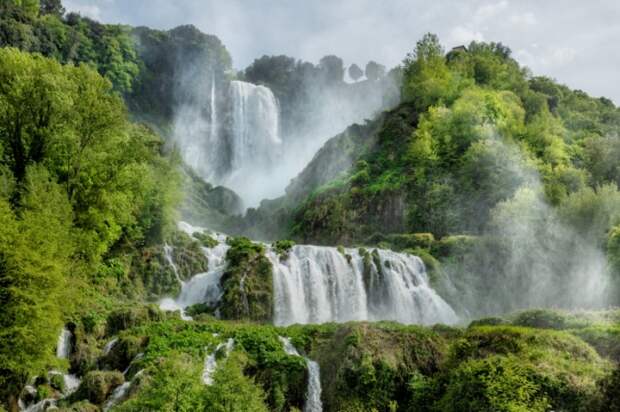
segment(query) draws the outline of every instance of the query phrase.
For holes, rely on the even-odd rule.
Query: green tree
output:
[[[458,78],[449,70],[444,55],[444,51],[436,35],[428,33],[418,42],[413,53],[409,54],[403,63],[404,69],[402,91],[402,96],[405,101],[411,101],[419,110],[424,111],[430,106],[441,103],[449,104],[457,97],[459,90]]]
[[[319,63],[319,67],[322,72],[324,81],[328,84],[332,84],[339,83],[343,81],[344,74],[344,70],[343,63],[342,59],[334,55],[330,55],[322,57]]]
[[[122,404],[114,409],[119,412],[146,411],[186,412],[203,410],[204,406],[202,398],[204,389],[200,379],[201,365],[188,355],[174,353],[159,362],[149,375],[143,378],[143,387],[137,397]]]
[[[369,61],[365,67],[365,74],[367,78],[372,81],[375,81],[384,76],[386,71],[385,66],[382,65],[374,61]]]
[[[264,401],[265,394],[262,388],[255,383],[252,379],[245,376],[242,371],[247,361],[247,356],[239,352],[233,352],[217,369],[214,375],[214,384],[208,387],[204,396],[204,411],[215,412],[234,412],[238,411],[259,412],[265,412],[268,410]]]
[[[349,68],[348,71],[350,78],[357,82],[363,75],[364,74],[360,67],[356,64],[352,64]]]
[[[6,199],[0,199],[0,302],[0,379],[1,396],[11,407],[15,406],[17,396],[32,375],[40,372],[54,360],[54,345],[62,324],[62,311],[61,302],[65,301],[65,286],[67,271],[71,269],[70,258],[74,249],[71,233],[71,208],[64,192],[42,166],[28,166],[19,213],[15,214],[10,208]]]
[[[62,0],[40,0],[40,13],[43,15],[51,14],[60,17],[64,16],[65,10],[62,4]]]

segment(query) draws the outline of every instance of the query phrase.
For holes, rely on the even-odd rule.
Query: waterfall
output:
[[[114,338],[105,344],[103,351],[103,355],[105,355],[109,354],[111,350],[117,342],[118,340],[118,338]]]
[[[304,406],[304,412],[322,412],[321,392],[320,373],[319,365],[314,361],[306,359],[308,368],[309,377],[308,382],[308,386],[306,403]]]
[[[204,366],[202,377],[203,383],[206,385],[213,385],[213,378],[212,376],[215,371],[217,367],[217,360],[218,354],[221,350],[225,350],[225,357],[232,351],[234,345],[234,341],[231,337],[224,343],[218,344],[216,348],[213,352],[206,356]]]
[[[231,114],[232,121],[228,145],[229,151],[229,170],[220,183],[236,191],[243,199],[245,204],[249,206],[256,206],[263,199],[271,195],[271,189],[273,177],[273,169],[281,159],[281,140],[279,134],[279,110],[277,100],[269,88],[241,81],[231,81],[230,86]]]
[[[164,257],[168,264],[172,267],[174,275],[180,284],[184,283],[182,279],[180,278],[177,267],[172,256],[173,248],[167,244],[164,244]]]
[[[216,96],[216,90],[215,75],[216,74],[212,73],[211,82],[210,108],[210,141],[215,142],[217,138],[218,129],[217,124],[217,119]]]
[[[334,322],[391,320],[406,324],[417,324],[428,325],[437,323],[452,324],[459,322],[453,309],[432,289],[424,264],[420,258],[409,254],[374,248],[362,255],[358,249],[347,249],[306,245],[296,245],[291,248],[286,259],[282,260],[276,252],[269,248],[266,253],[273,267],[274,324],[280,325]],[[226,269],[226,253],[229,248],[225,235],[217,234],[218,245],[212,248],[203,248],[209,259],[209,271],[198,274],[182,284],[181,293],[175,299],[167,298],[160,301],[160,307],[165,310],[183,310],[192,304],[205,303],[212,307],[216,307],[223,293],[220,283],[221,278]],[[180,222],[178,227],[190,235],[205,230]],[[246,287],[242,280],[241,288]]]
[[[57,343],[56,356],[60,359],[65,359],[69,357],[71,351],[71,347],[72,333],[64,326],[58,338]]]
[[[212,248],[203,247],[202,249],[208,259],[209,268],[207,272],[197,274],[186,282],[180,281],[182,286],[180,294],[175,298],[165,298],[160,301],[160,308],[164,310],[172,311],[181,310],[184,319],[191,319],[183,314],[184,309],[192,305],[200,303],[205,303],[214,306],[218,303],[221,297],[222,293],[220,286],[220,280],[226,268],[226,263],[225,256],[229,247],[226,242],[226,236],[217,232],[214,236],[219,244]],[[190,235],[197,232],[203,233],[205,229],[198,227],[194,227],[184,222],[180,222],[178,228]],[[172,253],[167,253],[166,258],[177,274],[176,266],[172,258]]]
[[[133,384],[136,378],[137,378],[143,374],[144,370],[139,370],[130,381],[126,381],[122,384],[116,387],[108,399],[103,406],[102,411],[106,412],[125,398],[129,390]]]
[[[232,130],[231,149],[232,153],[231,160],[231,167],[233,172],[250,163],[263,163],[259,166],[268,166],[268,162],[273,159],[273,147],[281,143],[279,135],[279,111],[276,98],[269,88],[241,81],[232,81],[230,85],[232,98]]]
[[[290,251],[285,262],[273,251],[268,252],[268,256],[273,266],[274,300],[274,322],[278,325],[301,323],[343,322],[355,320],[391,320],[409,324],[456,323],[458,319],[454,311],[430,286],[424,265],[419,258],[411,255],[378,249],[365,258],[356,249],[345,249],[340,252],[337,248],[302,245],[296,245]]]
[[[306,395],[306,401],[304,407],[304,412],[322,412],[321,392],[320,373],[320,369],[318,363],[315,362],[304,356],[308,370],[308,383]],[[279,336],[279,339],[282,343],[285,351],[288,355],[295,356],[301,356],[288,337],[283,337]]]

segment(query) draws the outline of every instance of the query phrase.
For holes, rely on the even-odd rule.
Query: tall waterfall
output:
[[[269,191],[273,177],[274,167],[280,159],[282,142],[279,135],[279,110],[277,100],[269,88],[241,81],[230,82],[231,116],[232,121],[228,145],[229,151],[229,171],[223,178],[221,183],[237,192],[248,206],[256,206],[260,200],[270,195]]]
[[[320,369],[318,363],[304,356],[308,369],[308,383],[306,395],[306,401],[304,407],[304,412],[322,412],[321,390],[320,375]],[[288,355],[297,356],[301,356],[295,347],[294,347],[289,338],[280,336],[279,339],[282,343],[285,351]]]
[[[378,249],[365,259],[358,250],[346,249],[340,251],[336,248],[298,245],[291,249],[288,259],[282,261],[274,251],[268,254],[273,267],[274,299],[274,323],[278,325],[301,323],[345,322],[355,320],[392,320],[410,324],[456,323],[458,319],[454,311],[430,286],[424,265],[419,258],[411,255]]]

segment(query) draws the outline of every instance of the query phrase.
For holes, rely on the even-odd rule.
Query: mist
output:
[[[603,188],[597,192],[584,188],[568,196],[560,207],[553,208],[546,199],[540,176],[534,167],[526,160],[518,146],[498,140],[497,134],[493,134],[492,143],[502,149],[495,151],[503,169],[493,169],[491,177],[506,189],[505,198],[491,209],[489,218],[478,223],[483,229],[460,258],[445,263],[439,284],[449,303],[466,319],[495,316],[529,308],[543,307],[570,310],[605,309],[614,302],[614,292],[607,258],[603,248],[606,228],[617,216],[617,207],[602,208],[598,206],[618,201],[617,190]],[[597,225],[591,220],[583,228],[578,223],[577,215],[592,213],[592,207],[598,209],[604,221]],[[584,196],[588,198],[587,202],[582,201]]]
[[[208,183],[229,188],[240,196],[245,207],[257,207],[262,200],[281,196],[292,179],[298,175],[327,140],[352,125],[373,118],[377,113],[398,103],[399,89],[395,76],[385,75],[380,78],[347,83],[342,80],[328,82],[314,73],[303,79],[298,86],[302,89],[293,101],[280,102],[268,86],[239,80],[216,80],[215,70],[201,62],[197,64],[186,61],[179,64],[175,80],[179,93],[175,104],[172,139],[184,161]],[[319,66],[313,70],[319,73]]]

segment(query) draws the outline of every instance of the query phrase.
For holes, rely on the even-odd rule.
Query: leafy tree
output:
[[[384,76],[386,70],[384,66],[374,61],[369,61],[366,65],[365,69],[365,73],[366,77],[370,80],[375,81]]]
[[[442,103],[449,104],[457,97],[460,89],[459,78],[448,68],[444,55],[444,51],[436,35],[428,33],[418,42],[413,53],[409,54],[403,63],[404,67],[402,91],[402,96],[405,101],[411,101],[421,112],[430,106]]]
[[[265,396],[264,392],[261,387],[256,385],[252,379],[245,376],[242,371],[244,366],[247,362],[247,358],[244,354],[237,352],[233,352],[218,368],[214,375],[214,384],[208,387],[204,396],[205,411],[222,412],[233,412],[241,410],[251,412],[263,412],[268,410],[264,402]]]
[[[344,74],[344,70],[343,63],[342,59],[334,55],[330,55],[322,57],[319,63],[319,68],[321,69],[323,77],[326,83],[329,84],[339,83],[343,81]]]
[[[40,13],[43,15],[51,14],[60,17],[64,16],[65,9],[62,5],[62,0],[40,0]]]
[[[355,64],[353,64],[349,67],[348,72],[350,77],[356,82],[362,77],[364,73],[363,72],[360,67]]]
[[[138,396],[122,404],[115,409],[122,412],[153,410],[162,411],[197,411],[204,410],[202,398],[203,386],[200,380],[200,364],[188,355],[174,353],[159,362],[153,370],[152,375],[148,375]]]
[[[39,372],[54,359],[53,349],[62,323],[62,303],[65,299],[66,271],[70,270],[70,258],[74,249],[71,233],[71,208],[65,193],[42,166],[28,166],[19,213],[15,214],[10,208],[6,199],[0,199],[0,225],[2,229],[0,239],[0,342],[0,395],[12,405],[16,402],[16,397],[31,376]]]

